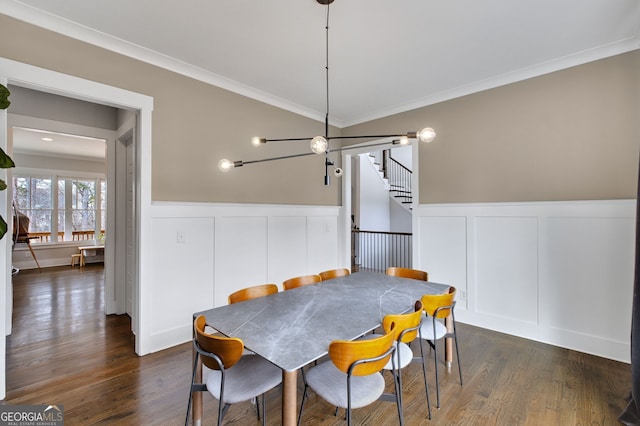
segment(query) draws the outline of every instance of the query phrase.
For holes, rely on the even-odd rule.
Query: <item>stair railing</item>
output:
[[[383,151],[382,171],[385,178],[388,179],[390,191],[401,203],[410,204],[412,203],[412,171],[396,160],[391,155],[391,150],[388,149]]]
[[[352,229],[352,271],[365,270],[384,273],[387,267],[396,266],[408,268],[412,268],[412,233],[387,232],[371,231]]]

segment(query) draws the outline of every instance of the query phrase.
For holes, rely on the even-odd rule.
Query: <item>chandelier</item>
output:
[[[328,155],[332,152],[339,152],[352,149],[359,149],[384,145],[388,146],[389,142],[378,142],[370,144],[341,147],[330,149],[329,142],[333,140],[360,139],[372,139],[395,138],[391,141],[391,145],[408,145],[411,139],[416,139],[421,142],[429,143],[435,139],[436,134],[433,128],[427,127],[419,131],[394,134],[350,136],[329,136],[329,28],[329,5],[335,0],[316,0],[319,4],[327,6],[326,19],[325,55],[326,87],[326,107],[324,135],[305,137],[271,139],[254,136],[251,141],[252,145],[257,146],[271,142],[298,141],[309,141],[311,152],[306,152],[287,155],[247,161],[240,160],[234,161],[222,158],[218,163],[218,169],[225,173],[234,168],[257,163],[314,155],[324,155],[325,174],[324,179],[324,185],[330,185],[329,170],[334,164]],[[340,177],[343,171],[339,168],[334,168],[334,175]]]

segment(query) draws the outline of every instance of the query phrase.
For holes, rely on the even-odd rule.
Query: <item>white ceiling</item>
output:
[[[24,154],[34,154],[42,156],[48,156],[79,159],[83,160],[104,161],[106,152],[106,141],[102,139],[60,133],[20,127],[13,127],[14,152]]]
[[[400,112],[639,48],[640,1],[636,0],[337,0],[330,6],[329,37],[330,122],[341,127]],[[164,0],[0,0],[0,12],[182,73],[322,121],[326,107],[325,76],[325,32],[326,8],[313,0],[184,0],[180,2]]]

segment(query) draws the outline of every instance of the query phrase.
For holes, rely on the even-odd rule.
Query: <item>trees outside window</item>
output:
[[[13,179],[14,200],[18,209],[30,218],[29,234],[43,234],[40,239],[31,242],[49,242],[93,239],[105,230],[106,220],[106,183],[105,179],[52,177],[42,177],[15,175]],[[57,187],[57,195],[52,189]]]
[[[13,181],[14,191],[14,199],[19,210],[30,218],[30,232],[51,232],[52,202],[52,198],[51,194],[52,188],[52,179],[39,177],[14,177]]]

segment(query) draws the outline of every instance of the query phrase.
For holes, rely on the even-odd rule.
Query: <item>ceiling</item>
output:
[[[41,156],[48,156],[95,161],[104,161],[106,150],[106,141],[103,139],[59,133],[21,127],[13,127],[13,138],[14,140],[13,151],[20,154],[33,154]]]
[[[329,113],[331,124],[342,127],[397,113],[639,48],[640,2],[632,0],[336,0],[329,8]],[[181,73],[321,121],[326,112],[325,29],[327,8],[312,0],[216,0],[212,1],[124,0],[0,0],[0,12],[17,18]]]

